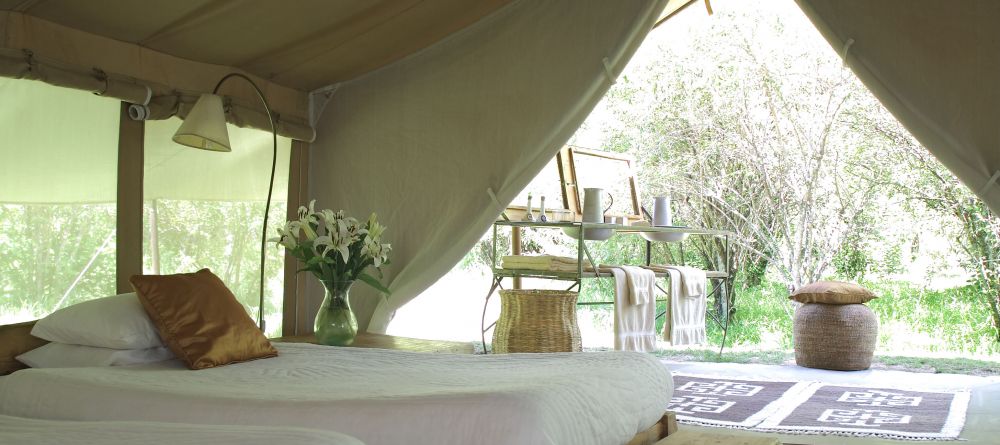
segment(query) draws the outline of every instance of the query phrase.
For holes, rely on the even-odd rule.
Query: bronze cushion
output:
[[[790,299],[803,303],[816,303],[840,305],[849,304],[862,304],[877,298],[872,292],[858,285],[853,283],[834,281],[819,281],[802,287],[789,296]]]
[[[158,329],[165,344],[192,369],[203,369],[257,359],[277,356],[277,352],[224,283],[207,268],[197,272],[171,275],[135,275],[129,279],[143,306]]]

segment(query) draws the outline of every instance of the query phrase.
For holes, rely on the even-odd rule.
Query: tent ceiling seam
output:
[[[44,2],[46,0],[25,0],[13,7],[11,10],[19,12],[26,12]]]
[[[373,12],[382,8],[374,7],[359,15],[369,14],[374,16],[373,23],[358,25],[364,30],[355,34],[348,33],[347,38],[336,41],[331,45],[320,45],[323,49],[315,52],[308,57],[303,58],[307,61],[329,53],[383,25],[417,6],[420,2],[416,1],[403,8],[393,11],[396,2],[383,3],[382,7],[387,9],[391,15],[385,16]],[[310,35],[284,45],[274,50],[253,56],[235,64],[240,67],[253,66],[264,59],[275,58],[281,58],[294,50],[299,46],[305,44],[325,41],[334,37],[338,34],[344,32],[344,28],[334,24]],[[302,65],[300,63],[281,72],[268,73],[273,78]],[[347,22],[354,23],[352,19]],[[382,20],[376,20],[381,16]]]
[[[153,42],[173,35],[188,28],[211,20],[219,15],[224,13],[236,6],[233,0],[223,0],[210,2],[190,12],[162,27],[156,30],[146,37],[136,42],[137,45],[148,47]]]
[[[314,59],[333,52],[347,44],[360,38],[368,35],[375,30],[379,29],[395,20],[406,12],[416,7],[421,2],[415,2],[409,6],[394,13],[365,27],[362,31],[350,35],[345,39],[336,42],[332,45],[322,45],[322,49],[309,57],[301,58],[298,62],[286,64],[282,70],[276,70],[268,74],[270,77],[275,78],[297,69],[303,65],[310,62]],[[289,51],[289,48],[277,53],[278,56]],[[254,58],[254,62],[263,59],[263,57]],[[335,34],[335,31],[328,34]],[[275,57],[273,55],[268,57]],[[245,65],[240,64],[241,67]]]

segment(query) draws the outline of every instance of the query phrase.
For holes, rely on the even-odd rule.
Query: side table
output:
[[[420,339],[369,333],[359,333],[350,347],[390,349],[418,352],[439,353],[474,354],[474,347],[472,343],[451,341]],[[309,343],[316,344],[316,338],[312,334],[280,337],[269,339],[273,342],[300,343]]]

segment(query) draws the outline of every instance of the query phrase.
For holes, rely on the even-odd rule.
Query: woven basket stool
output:
[[[492,347],[494,353],[561,352],[580,352],[582,348],[580,331],[577,323],[576,310],[577,292],[542,290],[501,290],[501,312],[494,331]]]
[[[800,366],[812,368],[847,371],[869,369],[877,341],[878,322],[875,314],[864,304],[848,304],[840,305],[816,303],[806,303],[797,309],[794,316],[793,329],[793,337],[796,363]]]

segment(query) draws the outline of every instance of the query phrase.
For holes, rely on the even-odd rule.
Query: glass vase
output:
[[[352,344],[357,334],[357,321],[349,303],[349,292],[355,281],[321,281],[325,289],[325,298],[316,316],[314,328],[316,337],[319,344],[335,346],[348,346]]]

